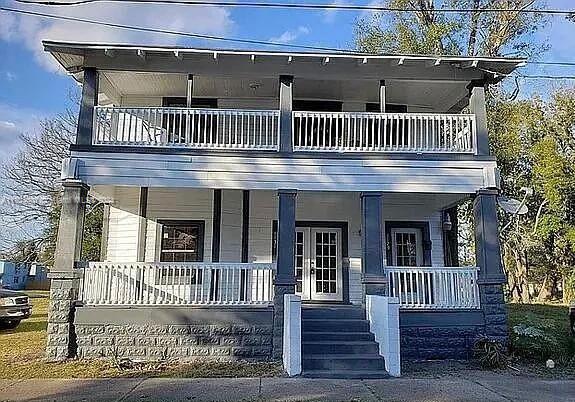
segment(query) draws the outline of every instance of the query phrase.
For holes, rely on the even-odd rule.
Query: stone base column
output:
[[[273,327],[273,359],[282,359],[283,351],[284,316],[284,294],[295,294],[295,284],[289,284],[283,285],[277,283],[274,287],[274,304]]]
[[[483,284],[479,283],[480,300],[485,320],[485,324],[484,335],[500,342],[504,345],[507,345],[508,341],[507,311],[504,298],[503,285],[499,284]]]
[[[50,299],[48,314],[46,357],[48,361],[62,361],[68,358],[76,356],[76,351],[77,347],[74,326],[74,304],[78,297],[80,278],[80,273],[67,271],[68,272],[53,272],[48,276],[51,278]]]

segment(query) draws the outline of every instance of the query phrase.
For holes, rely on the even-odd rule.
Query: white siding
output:
[[[138,214],[139,208],[139,188],[131,187],[117,187],[114,192],[114,202],[110,207],[107,249],[106,255],[107,261],[116,262],[123,262],[136,261],[137,257],[137,251],[139,220]]]
[[[220,245],[220,262],[241,262],[242,226],[242,202],[243,196],[241,190],[224,190],[222,193],[222,205]]]
[[[297,196],[296,219],[302,221],[344,221],[348,223],[349,285],[350,302],[362,303],[361,266],[361,221],[359,193],[343,192],[300,192]],[[204,261],[211,261],[213,197],[213,190],[170,188],[150,188],[148,195],[148,213],[145,260],[151,262],[159,260],[160,229],[157,219],[201,220],[205,222],[204,249]],[[110,212],[108,260],[114,262],[136,261],[137,246],[139,189],[134,187],[118,187],[115,192],[116,199]],[[441,216],[431,195],[407,195],[395,194],[389,197],[384,194],[383,221],[426,221],[430,223],[430,236],[432,244],[432,265],[443,266],[443,254]],[[250,192],[250,217],[248,262],[272,262],[272,223],[277,217],[277,196],[275,191],[256,190]],[[242,190],[223,190],[222,195],[222,219],[220,243],[220,261],[225,262],[241,262]],[[385,244],[381,244],[383,249],[385,254]]]

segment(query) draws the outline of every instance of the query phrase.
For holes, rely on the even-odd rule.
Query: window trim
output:
[[[430,226],[429,221],[385,221],[385,237],[386,259],[386,265],[390,267],[394,259],[393,257],[394,253],[392,245],[391,229],[400,229],[404,228],[409,229],[420,229],[422,237],[423,261],[423,266],[432,266],[431,254],[432,244],[430,237]]]
[[[166,262],[162,260],[162,243],[164,230],[164,226],[189,226],[196,225],[199,227],[198,252],[198,262],[204,262],[205,236],[205,220],[190,220],[158,219],[156,224],[160,225],[159,236],[158,241],[157,239],[158,253],[157,258],[158,262]]]

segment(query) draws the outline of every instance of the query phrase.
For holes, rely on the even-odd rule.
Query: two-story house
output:
[[[76,142],[63,166],[63,202],[52,284],[52,308],[49,320],[48,356],[52,358],[124,356],[136,359],[268,359],[286,357],[286,343],[302,362],[304,375],[326,375],[343,372],[361,377],[384,372],[381,341],[374,332],[373,320],[385,315],[385,322],[393,323],[398,314],[364,310],[371,295],[399,305],[399,339],[390,339],[404,359],[467,358],[477,337],[490,336],[505,342],[507,333],[496,209],[498,179],[495,159],[489,154],[484,90],[525,62],[521,59],[231,50],[44,42],[44,47],[83,86]],[[105,204],[101,261],[79,262],[85,200],[88,194]],[[457,205],[473,198],[476,242],[476,266],[462,267],[458,264]],[[290,294],[298,295],[304,304],[299,311],[289,308]]]

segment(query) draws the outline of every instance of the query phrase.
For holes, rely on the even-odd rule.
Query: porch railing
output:
[[[180,147],[217,149],[278,150],[279,111],[261,110],[254,111],[246,110],[173,108],[151,108],[95,107],[94,120],[95,131],[92,143],[100,145],[138,145],[162,147]]]
[[[202,149],[223,149],[279,151],[280,114],[279,110],[254,110],[202,109],[167,107],[107,107],[99,106],[95,108],[93,144],[99,145],[169,147],[178,147]],[[293,111],[292,116],[292,138],[294,151],[325,152],[398,152],[421,153],[476,153],[476,129],[475,114],[374,113]]]
[[[371,152],[375,152],[454,153],[475,153],[475,135],[476,131],[475,116],[470,114],[432,114],[410,113],[380,113],[318,112],[296,111],[293,115],[293,142],[295,151]]]
[[[480,307],[479,294],[477,283],[478,268],[472,267],[385,267],[389,285],[389,296],[399,298],[401,308],[408,309],[475,309]]]
[[[260,305],[270,303],[273,299],[273,264],[253,263],[124,263],[90,262],[84,270],[80,300],[89,305]]]

